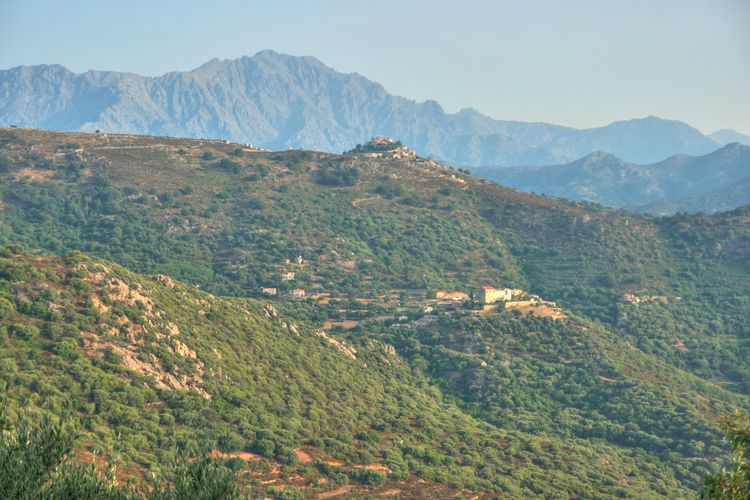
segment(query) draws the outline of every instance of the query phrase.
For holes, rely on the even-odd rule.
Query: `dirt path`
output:
[[[88,149],[92,150],[113,149],[167,149],[172,147],[167,145],[161,144],[153,144],[151,145],[136,145],[138,146],[126,145],[120,146],[116,145],[100,146],[97,145],[88,147]]]
[[[357,464],[352,467],[358,469],[363,469],[375,471],[379,471],[390,472],[390,468],[383,464]],[[334,467],[345,467],[346,465],[344,462],[336,460],[326,460],[321,463]]]
[[[211,456],[215,458],[227,459],[234,458],[241,458],[247,461],[261,460],[263,457],[259,455],[247,452],[231,452],[227,453],[216,450],[211,451]]]
[[[375,471],[382,471],[390,473],[390,469],[388,466],[381,464],[369,464],[365,465],[359,464],[354,466],[354,468],[361,469],[363,469]]]
[[[351,490],[352,486],[350,485],[345,485],[333,490],[317,494],[317,498],[321,499],[322,498],[330,498],[346,494],[347,492]]]
[[[346,464],[343,462],[335,460],[325,460],[321,462],[332,467],[344,467]]]
[[[380,496],[396,496],[400,494],[402,490],[398,489],[388,489],[390,490],[383,491],[377,494]]]

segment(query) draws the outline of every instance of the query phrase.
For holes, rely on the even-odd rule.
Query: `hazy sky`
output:
[[[550,122],[579,127],[599,126],[615,120],[653,115],[685,121],[706,132],[728,127],[750,134],[750,0],[497,0],[305,1],[277,0],[251,1],[131,0],[127,1],[37,0],[0,0],[0,69],[26,64],[59,63],[77,72],[93,69],[127,71],[151,75],[177,70],[189,70],[214,57],[235,58],[268,48],[295,55],[313,55],[340,72],[357,72],[384,85],[389,92],[418,100],[436,99],[448,112],[471,106],[495,118]]]

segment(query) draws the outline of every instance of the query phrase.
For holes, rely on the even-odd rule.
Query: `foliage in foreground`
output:
[[[750,498],[750,416],[736,412],[723,418],[723,427],[732,444],[733,452],[729,470],[724,469],[721,472],[707,476],[701,495],[703,499],[715,499],[740,500]]]
[[[1,498],[26,499],[54,499],[64,498],[122,500],[146,497],[155,500],[166,500],[191,498],[210,499],[226,499],[239,498],[239,489],[233,472],[223,465],[207,457],[192,461],[183,461],[162,478],[164,483],[147,485],[141,490],[118,483],[113,468],[101,469],[91,464],[85,465],[76,463],[71,457],[76,433],[71,426],[58,423],[46,416],[38,424],[26,416],[13,425],[3,425],[0,436],[0,494]]]

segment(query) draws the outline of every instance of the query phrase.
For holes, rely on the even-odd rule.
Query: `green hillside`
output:
[[[537,437],[485,423],[464,413],[386,344],[369,340],[350,345],[278,314],[272,305],[246,299],[220,299],[162,276],[138,276],[118,266],[75,254],[62,258],[33,256],[2,250],[2,379],[7,385],[10,415],[29,411],[74,416],[82,422],[79,443],[83,449],[116,456],[121,465],[151,472],[174,460],[179,453],[196,454],[210,450],[251,460],[250,475],[264,473],[261,456],[282,469],[280,478],[303,477],[298,489],[309,492],[331,489],[343,476],[362,489],[389,481],[402,482],[414,475],[451,486],[529,496],[547,491],[618,496],[649,492],[654,495],[682,490],[668,469],[644,463],[630,454],[603,443],[592,446],[574,438]],[[606,472],[595,464],[607,463]]]
[[[717,448],[722,439],[714,421],[715,416],[749,404],[747,397],[735,395],[656,360],[600,326],[584,320],[558,321],[529,317],[523,318],[507,313],[482,319],[468,317],[457,320],[441,320],[416,329],[393,328],[379,329],[376,325],[364,324],[352,335],[373,335],[394,345],[399,353],[426,373],[467,412],[494,425],[540,435],[585,439],[625,449],[644,461],[667,466],[686,484],[698,484],[723,450]]]
[[[119,447],[129,462],[157,469],[190,443],[206,449],[258,453],[309,478],[331,471],[300,463],[295,448],[347,463],[388,465],[370,480],[350,471],[353,483],[387,480],[411,492],[417,478],[471,490],[533,496],[689,496],[724,459],[718,416],[735,408],[750,409],[750,298],[750,208],[711,216],[650,217],[520,193],[419,158],[374,158],[364,154],[335,155],[305,151],[265,152],[216,141],[7,129],[0,131],[0,244],[23,244],[36,254],[64,255],[75,249],[118,265],[82,258],[87,266],[106,266],[104,282],[69,277],[76,265],[53,257],[8,256],[13,266],[30,267],[43,274],[57,268],[58,290],[80,297],[78,316],[50,319],[42,306],[19,306],[16,281],[35,282],[21,276],[6,277],[12,322],[33,324],[40,332],[33,342],[15,334],[11,323],[2,358],[12,363],[11,402],[42,401],[54,412],[66,411],[84,418],[86,446]],[[474,291],[483,284],[518,288],[556,302],[562,309],[546,319],[542,309],[482,312],[433,300],[436,290]],[[112,305],[88,298],[112,286],[110,277],[143,289],[161,315],[154,317],[148,302]],[[117,385],[115,410],[97,401],[90,379]],[[205,293],[175,282],[174,288],[119,268],[169,276],[200,287]],[[71,338],[44,330],[50,321],[69,326]],[[50,387],[32,384],[30,373],[44,369]],[[76,363],[60,363],[63,339]],[[335,345],[344,341],[358,351],[354,360]],[[290,289],[305,289],[303,301],[287,296]],[[275,288],[277,295],[263,298],[261,287]],[[269,303],[279,312],[276,318],[266,317]],[[170,324],[181,330],[175,344]],[[324,327],[330,340],[313,334]]]

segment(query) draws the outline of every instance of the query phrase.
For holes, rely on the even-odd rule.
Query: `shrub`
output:
[[[38,336],[40,332],[38,328],[32,325],[24,324],[14,324],[9,327],[9,333],[13,336],[24,340],[31,341],[35,340]]]
[[[723,470],[718,473],[707,476],[700,496],[705,499],[745,499],[750,498],[750,416],[736,412],[731,415],[727,415],[722,418],[722,426],[732,444],[733,452],[730,470]]]
[[[222,451],[229,452],[238,450],[242,450],[244,446],[244,439],[238,434],[233,432],[229,432],[219,437],[218,442],[218,446]]]
[[[316,177],[316,182],[323,185],[338,187],[349,187],[354,186],[357,184],[359,177],[359,172],[355,167],[328,166],[320,169]]]
[[[351,469],[348,473],[351,478],[356,481],[369,486],[380,486],[386,483],[387,477],[386,473],[382,471],[363,469]]]
[[[7,172],[13,166],[13,162],[11,160],[4,156],[0,156],[0,172]]]
[[[66,461],[70,453],[75,435],[71,429],[53,422],[47,418],[37,425],[27,418],[23,418],[8,431],[0,434],[0,490],[5,498],[86,498],[119,499],[136,498],[131,490],[118,487],[112,482],[101,477],[93,466],[82,466]]]
[[[59,355],[65,358],[70,360],[74,360],[78,358],[80,354],[75,341],[69,338],[65,338],[57,342],[54,347],[54,351]]]
[[[373,192],[387,199],[392,199],[399,196],[403,195],[403,188],[399,185],[384,184],[376,187]]]
[[[14,314],[16,310],[15,305],[8,300],[4,298],[0,298],[0,320],[5,319]]]
[[[260,199],[252,197],[245,200],[244,205],[246,208],[254,210],[262,210],[265,206],[263,202]]]
[[[274,441],[267,439],[261,439],[255,443],[254,447],[254,451],[264,456],[268,457],[272,457],[275,449],[275,445]]]
[[[204,499],[233,499],[240,498],[239,490],[234,472],[222,463],[209,457],[205,457],[191,462],[183,461],[164,479],[168,486],[163,490],[155,489],[150,497],[154,499],[165,500],[177,500],[197,498]]]
[[[223,159],[219,161],[216,165],[219,169],[226,171],[233,174],[238,174],[242,169],[241,165],[227,158],[223,158]]]

